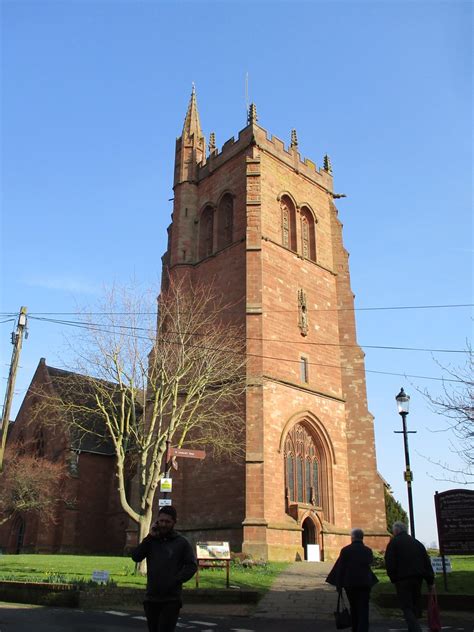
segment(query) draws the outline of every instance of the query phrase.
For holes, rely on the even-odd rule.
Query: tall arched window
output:
[[[199,239],[199,258],[202,259],[212,254],[213,252],[213,243],[214,221],[214,210],[211,206],[207,206],[201,215]]]
[[[319,457],[313,437],[304,425],[296,424],[287,435],[284,449],[285,477],[288,500],[292,502],[311,504],[321,506],[319,474]]]
[[[282,229],[282,245],[296,252],[297,251],[296,232],[296,211],[293,203],[289,196],[283,195],[280,202]]]
[[[233,235],[233,200],[231,194],[225,194],[220,201],[217,212],[217,249],[221,249],[232,243]]]
[[[314,217],[310,210],[306,207],[301,207],[301,231],[302,249],[301,254],[306,258],[312,261],[316,262],[316,245],[315,224]]]
[[[45,444],[44,433],[42,427],[36,431],[35,435],[34,452],[36,457],[43,458],[45,455]]]

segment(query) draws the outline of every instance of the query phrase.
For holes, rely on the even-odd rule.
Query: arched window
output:
[[[40,428],[35,435],[35,439],[34,452],[36,457],[43,458],[45,455],[45,443],[43,430]]]
[[[314,217],[310,210],[306,207],[301,207],[301,231],[302,249],[301,253],[303,257],[315,262],[316,262],[316,245],[315,224]]]
[[[225,194],[220,201],[217,212],[217,249],[219,250],[232,243],[233,235],[233,200],[231,194]]]
[[[282,229],[282,245],[296,252],[297,251],[296,232],[296,211],[293,203],[289,196],[283,195],[280,202]]]
[[[200,225],[199,252],[199,258],[202,259],[212,254],[213,252],[213,243],[214,221],[214,210],[211,206],[207,206],[204,210],[201,216]]]
[[[305,426],[297,423],[290,431],[286,438],[284,450],[285,472],[285,483],[289,502],[312,504],[319,507],[321,503],[319,495],[320,484],[319,479],[319,456],[313,438]]]

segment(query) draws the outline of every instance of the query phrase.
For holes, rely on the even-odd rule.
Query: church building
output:
[[[231,318],[245,330],[247,359],[245,459],[240,462],[182,460],[173,480],[173,503],[178,509],[180,531],[197,541],[230,541],[233,550],[243,550],[257,559],[284,560],[305,559],[308,544],[319,544],[322,559],[333,559],[348,541],[351,528],[360,527],[365,531],[367,545],[380,550],[386,547],[387,535],[383,482],[377,471],[373,423],[367,404],[364,355],[357,343],[353,295],[350,284],[349,262],[335,203],[331,162],[325,155],[321,167],[299,155],[296,131],[292,129],[289,147],[259,125],[255,104],[249,107],[247,126],[218,150],[213,132],[206,148],[193,89],[181,136],[176,141],[173,211],[167,250],[163,258],[163,276],[188,273],[195,282],[212,283],[233,307]]]

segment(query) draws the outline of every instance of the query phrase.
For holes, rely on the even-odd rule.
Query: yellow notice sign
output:
[[[171,492],[172,490],[172,479],[170,478],[162,478],[160,482],[160,491],[163,492]]]

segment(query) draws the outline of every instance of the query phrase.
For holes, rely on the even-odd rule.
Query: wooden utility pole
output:
[[[17,369],[24,335],[27,323],[27,307],[21,306],[16,329],[12,334],[12,339],[13,349],[3,410],[1,430],[0,459],[0,472],[2,471],[10,414],[15,384]]]

